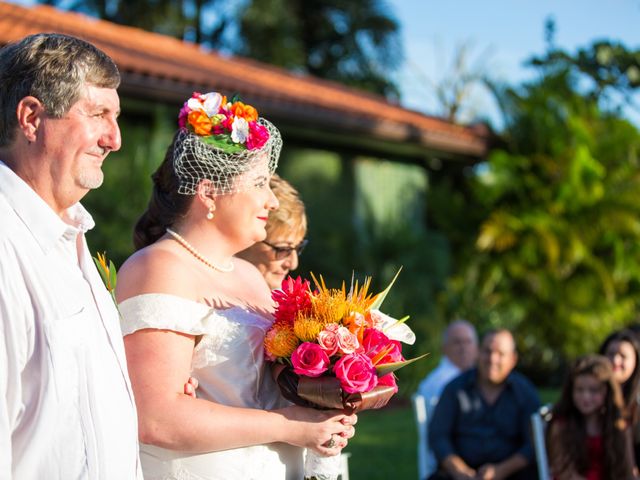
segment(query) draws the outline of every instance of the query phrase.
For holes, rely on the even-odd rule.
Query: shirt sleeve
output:
[[[29,299],[20,299],[17,290],[17,281],[13,274],[18,272],[14,252],[0,242],[0,256],[2,263],[0,270],[0,478],[12,478],[12,437],[16,422],[20,412],[22,394],[21,373],[22,369],[20,365],[24,360],[28,346],[25,324],[25,314],[21,310],[21,306],[25,304],[29,305]]]
[[[457,382],[453,382],[448,384],[442,393],[433,413],[433,417],[429,423],[429,433],[428,431],[429,444],[434,453],[438,463],[442,462],[447,456],[455,453],[452,441],[454,427],[458,409],[457,394]]]
[[[540,408],[540,401],[537,391],[529,381],[523,378],[521,384],[521,391],[520,400],[522,407],[523,417],[521,425],[524,441],[522,446],[516,452],[521,454],[531,462],[533,462],[535,458],[531,427],[531,415]]]

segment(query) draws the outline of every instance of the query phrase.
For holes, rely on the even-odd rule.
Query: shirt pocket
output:
[[[45,333],[49,347],[51,366],[57,394],[60,401],[67,402],[77,400],[79,389],[80,370],[87,345],[87,322],[86,309],[82,306],[71,309],[71,313],[64,312],[59,316],[46,323]]]
[[[70,472],[86,472],[93,463],[88,446],[95,444],[91,440],[93,433],[91,428],[86,428],[90,421],[87,393],[87,366],[88,354],[87,332],[88,322],[85,307],[71,308],[71,314],[64,313],[58,317],[54,317],[46,324],[45,331],[49,348],[50,362],[50,379],[53,383],[57,406],[57,445],[53,446],[57,453],[57,457],[63,464],[68,466]]]

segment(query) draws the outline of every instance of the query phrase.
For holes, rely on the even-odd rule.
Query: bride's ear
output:
[[[203,204],[208,211],[207,218],[212,219],[216,207],[215,202],[217,196],[215,186],[211,180],[205,179],[200,182],[197,187],[196,194],[196,199]]]

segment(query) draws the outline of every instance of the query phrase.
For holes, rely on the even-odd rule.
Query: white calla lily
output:
[[[407,344],[412,345],[415,343],[416,338],[415,334],[405,322],[391,317],[376,309],[372,309],[370,312],[371,317],[375,325],[387,335],[388,339],[400,341]]]

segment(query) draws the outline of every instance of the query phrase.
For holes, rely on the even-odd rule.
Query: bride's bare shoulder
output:
[[[185,265],[184,259],[164,242],[160,241],[138,251],[128,258],[118,271],[116,291],[119,301],[137,295],[147,293],[167,293],[180,295],[186,293],[187,299],[192,291],[193,276]]]

